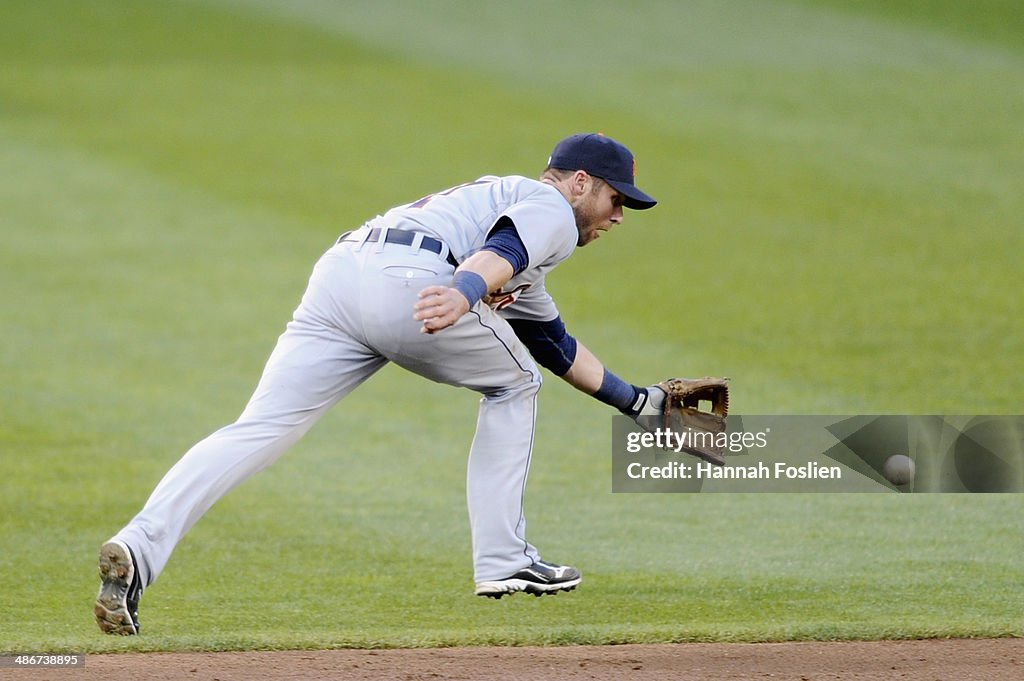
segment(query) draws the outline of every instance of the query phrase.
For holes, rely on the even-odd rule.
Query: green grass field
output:
[[[475,419],[475,397],[388,368],[333,411],[281,462],[226,497],[190,532],[142,602],[143,637],[104,638],[92,622],[97,547],[136,513],[167,468],[195,441],[238,416],[316,261],[337,235],[391,206],[485,173],[537,175],[557,138],[598,129],[629,144],[638,156],[638,183],[662,201],[570,260],[548,279],[570,329],[622,376],[642,384],[673,374],[733,376],[735,413],[880,413],[1019,414],[1024,393],[1024,329],[1019,258],[1024,249],[1024,21],[1014,2],[666,1],[611,2],[433,2],[5,0],[0,16],[0,550],[0,652],[283,648],[1022,636],[1024,504],[1020,495],[611,495],[609,410],[551,378],[542,392],[538,442],[527,500],[531,538],[551,560],[576,563],[587,577],[579,591],[554,598],[473,598],[464,492],[465,458]]]

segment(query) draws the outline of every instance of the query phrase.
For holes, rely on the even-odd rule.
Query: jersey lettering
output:
[[[525,283],[517,286],[509,291],[504,291],[501,287],[484,298],[485,303],[495,311],[499,311],[508,307],[514,303],[522,293],[530,288],[533,284]]]
[[[431,201],[436,198],[450,195],[458,190],[475,185],[490,183],[495,180],[479,180],[458,185],[442,192],[431,194],[424,197],[409,205],[413,208],[422,208]]]

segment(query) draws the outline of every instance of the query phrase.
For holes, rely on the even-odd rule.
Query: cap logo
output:
[[[635,180],[636,174],[636,160],[634,156],[632,163],[632,176]]]

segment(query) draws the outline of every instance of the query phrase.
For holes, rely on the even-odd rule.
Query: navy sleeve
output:
[[[570,369],[576,358],[577,340],[568,333],[559,316],[552,320],[544,322],[519,319],[512,319],[508,321],[516,335],[523,343],[537,362],[558,376],[563,376]]]
[[[525,269],[529,261],[528,253],[511,219],[507,217],[501,217],[493,227],[484,244],[482,249],[491,251],[501,256],[511,264],[514,271],[513,276],[517,275]]]

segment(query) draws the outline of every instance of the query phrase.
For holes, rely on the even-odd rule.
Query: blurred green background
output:
[[[588,578],[578,592],[553,598],[474,599],[463,496],[464,461],[475,418],[475,397],[387,369],[334,410],[282,461],[221,501],[185,540],[142,603],[143,636],[129,642],[102,637],[92,621],[96,549],[137,511],[167,468],[195,441],[238,416],[316,261],[338,235],[393,205],[484,174],[539,174],[555,141],[574,132],[599,130],[628,144],[638,157],[638,183],[661,201],[654,211],[628,214],[625,224],[560,267],[548,280],[569,328],[621,376],[642,384],[670,375],[729,374],[737,413],[1018,414],[1024,392],[1024,333],[1019,258],[1024,248],[1024,17],[1015,2],[892,1],[346,2],[319,0],[5,0],[0,7],[0,423],[0,591],[7,595],[0,648],[81,650],[426,645],[1022,635],[1024,505],[1019,495],[611,495],[610,412],[549,376],[542,394],[538,444],[527,499],[531,538],[549,559],[579,565]]]

